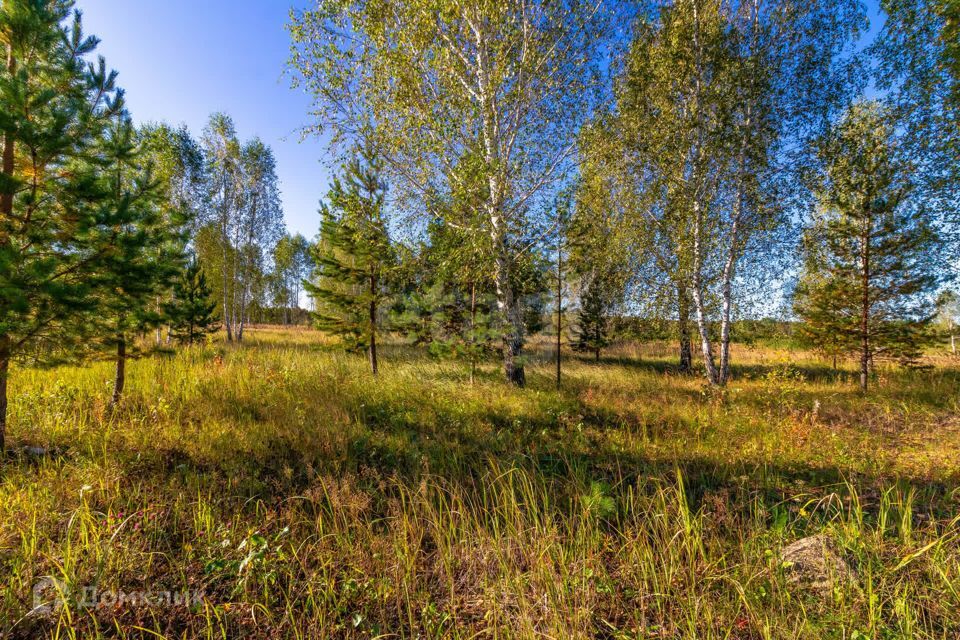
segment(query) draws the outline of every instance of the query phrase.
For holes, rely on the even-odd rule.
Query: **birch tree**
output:
[[[720,275],[720,361],[716,383],[725,385],[730,376],[731,313],[738,297],[734,287],[742,271],[750,270],[761,279],[771,279],[786,266],[778,256],[786,254],[792,235],[778,233],[789,226],[790,205],[802,185],[800,179],[811,162],[812,142],[822,135],[863,82],[850,79],[861,67],[853,48],[861,27],[865,22],[860,4],[846,0],[821,0],[798,4],[776,0],[742,0],[727,7],[734,57],[730,142],[732,162],[727,180],[727,202],[718,209],[722,263]]]
[[[641,228],[654,261],[676,286],[680,316],[690,294],[707,377],[713,384],[720,381],[708,325],[709,309],[708,289],[718,278],[717,238],[719,233],[717,211],[722,202],[722,185],[731,163],[729,144],[732,118],[732,92],[735,70],[733,44],[721,3],[714,0],[685,0],[661,9],[653,22],[640,24],[617,88],[618,112],[613,135],[623,137],[629,189],[635,191],[639,215],[644,219]]]
[[[494,267],[491,272],[503,334],[503,363],[506,379],[519,386],[526,382],[521,358],[525,337],[522,307],[510,280],[518,258],[528,247],[529,238],[545,234],[538,212],[572,162],[576,132],[591,110],[591,101],[600,85],[596,51],[606,32],[608,11],[600,0],[482,0],[476,3],[459,0],[321,0],[313,9],[295,14],[290,28],[294,43],[291,63],[297,83],[313,96],[315,124],[308,131],[331,134],[334,142],[361,137],[375,141],[395,184],[428,217],[443,218],[443,197],[460,188],[467,175],[478,187],[471,202],[477,223],[464,228],[469,237],[490,245]]]
[[[638,214],[644,221],[635,227],[648,238],[641,244],[652,252],[653,261],[676,286],[680,324],[688,294],[696,324],[707,381],[716,386],[729,381],[731,328],[735,306],[744,300],[744,282],[751,274],[761,283],[764,268],[777,264],[779,232],[784,229],[807,141],[828,124],[851,87],[844,75],[861,8],[845,0],[827,0],[799,5],[773,0],[726,3],[715,0],[679,0],[641,22],[617,84],[617,104],[610,135],[623,145],[624,166],[614,169],[627,184],[622,190],[636,196]],[[719,321],[719,345],[713,340],[711,326]]]
[[[242,146],[240,159],[241,177],[241,204],[233,241],[235,262],[234,269],[235,284],[233,288],[234,300],[235,338],[242,342],[255,276],[263,270],[263,263],[273,253],[273,248],[285,232],[275,159],[272,150],[257,137]]]
[[[265,263],[272,254],[272,248],[284,232],[282,210],[275,158],[270,147],[258,138],[241,144],[231,118],[223,113],[212,115],[201,139],[205,159],[207,187],[205,224],[208,232],[199,234],[204,264],[219,266],[223,324],[229,341],[241,341],[255,287],[265,269]]]
[[[292,321],[296,322],[296,317],[291,318],[291,313],[299,311],[300,295],[302,288],[302,282],[310,276],[311,267],[310,252],[310,242],[300,233],[294,235],[286,234],[276,243],[273,252],[273,271],[271,281],[274,291],[274,302],[283,307],[283,324],[288,324]]]
[[[876,60],[876,83],[884,102],[892,111],[903,133],[901,143],[913,166],[915,187],[925,198],[928,209],[953,235],[953,269],[960,269],[960,4],[954,0],[882,0],[879,4],[885,15],[880,32],[869,50]]]
[[[202,221],[205,193],[204,157],[200,147],[185,125],[175,128],[163,123],[141,126],[137,133],[144,165],[150,164],[165,211],[166,225],[194,232]],[[155,304],[155,312],[162,314],[170,299],[171,291],[159,292]],[[155,329],[155,342],[159,345],[162,340],[162,327],[158,324]],[[189,238],[173,238],[184,250]],[[171,332],[168,326],[167,341],[171,340]]]
[[[201,141],[206,165],[207,185],[207,202],[206,223],[212,227],[219,257],[222,310],[222,319],[228,342],[233,341],[237,320],[234,313],[235,279],[235,266],[237,262],[234,252],[233,240],[238,232],[237,216],[241,205],[242,175],[240,163],[240,145],[232,119],[224,113],[217,113],[212,115],[202,135]],[[205,260],[209,264],[214,260]]]

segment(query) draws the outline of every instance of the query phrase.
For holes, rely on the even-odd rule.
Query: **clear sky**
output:
[[[285,29],[292,1],[286,0],[77,0],[77,8],[82,9],[85,31],[102,39],[98,52],[106,57],[108,65],[119,72],[118,82],[126,91],[128,108],[137,122],[165,121],[175,125],[185,123],[198,138],[210,113],[223,110],[232,116],[242,140],[258,135],[272,147],[276,156],[288,230],[313,238],[319,228],[318,201],[326,194],[328,173],[323,164],[325,145],[314,138],[301,142],[298,129],[308,123],[309,99],[304,93],[290,89],[289,79],[283,76],[289,49],[289,38]]]

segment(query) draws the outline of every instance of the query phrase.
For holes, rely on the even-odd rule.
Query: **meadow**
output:
[[[482,366],[473,385],[464,362],[431,360],[425,353],[398,343],[383,346],[380,377],[372,379],[363,356],[341,353],[314,330],[257,327],[240,347],[217,342],[130,362],[126,399],[109,409],[110,363],[51,369],[16,368],[11,377],[10,452],[0,475],[0,638],[437,638],[956,639],[960,629],[960,362],[945,356],[928,357],[926,370],[881,369],[871,394],[858,392],[852,367],[836,371],[812,354],[769,347],[734,346],[734,382],[723,392],[710,391],[701,377],[678,374],[671,345],[618,345],[598,364],[570,355],[558,390],[546,342],[532,350],[526,390],[505,386],[495,362]],[[820,591],[794,583],[779,553],[785,545],[812,534],[825,534],[854,568],[855,578]],[[118,594],[189,593],[190,598],[131,602]],[[84,603],[92,588],[111,597]]]

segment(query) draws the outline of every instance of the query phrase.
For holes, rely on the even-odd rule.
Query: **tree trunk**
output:
[[[378,373],[378,367],[376,341],[377,325],[376,327],[377,311],[376,295],[377,285],[377,279],[376,275],[372,275],[370,279],[370,286],[371,300],[369,306],[369,329],[370,333],[369,350],[369,357],[372,373],[375,377]]]
[[[955,335],[951,334],[951,350],[953,355],[956,355],[957,351]]]
[[[691,344],[689,296],[685,286],[680,285],[677,287],[678,303],[679,358],[679,368],[682,373],[689,373],[692,371],[692,348]]]
[[[0,337],[0,464],[2,464],[2,455],[5,451],[5,440],[8,402],[7,395],[7,386],[10,361],[12,356],[11,339],[9,335],[3,333]],[[2,173],[7,178],[13,178],[15,167],[15,143],[13,131],[6,131],[3,138]],[[0,217],[6,220],[11,220],[13,211],[13,193],[2,193],[0,197]],[[16,63],[13,53],[13,44],[8,44],[7,61],[6,67],[11,78],[16,72]],[[0,248],[5,249],[9,247],[10,239],[5,229],[0,232]]]
[[[729,354],[730,346],[730,331],[732,300],[732,283],[736,258],[736,248],[740,213],[739,208],[742,204],[738,208],[731,230],[730,244],[723,271],[720,352],[720,367],[718,381],[720,385],[725,385],[729,378],[730,358]]]
[[[236,333],[237,342],[242,342],[244,329],[245,325],[248,321],[248,311],[247,307],[249,279],[245,266],[240,276],[243,280],[243,285],[241,286],[239,308],[240,315]]]
[[[864,233],[861,239],[862,244],[861,251],[861,267],[862,305],[860,322],[861,340],[860,377],[860,387],[862,391],[866,392],[868,388],[868,379],[872,357],[870,352],[869,329],[870,305],[869,289],[870,281],[870,236],[871,218],[867,214]]]
[[[562,312],[563,292],[562,287],[563,283],[562,258],[561,244],[558,241],[557,254],[557,278],[558,282],[557,291],[557,322],[556,329],[557,333],[556,340],[556,385],[559,389],[561,385],[561,359],[562,337]]]
[[[693,261],[692,268],[693,282],[692,293],[698,330],[700,338],[706,376],[711,386],[717,386],[720,382],[714,359],[712,345],[709,335],[703,291],[703,225],[702,218],[706,213],[702,211],[703,203],[695,192],[701,186],[697,184],[692,202],[693,208]],[[691,160],[693,177],[696,181],[700,172],[699,166],[703,155],[703,125],[700,110],[702,90],[702,77],[704,73],[702,59],[702,45],[700,41],[699,6],[695,1],[692,5],[694,19],[693,40],[695,75],[694,101],[696,106],[694,127],[695,137]]]
[[[698,203],[694,201],[694,235],[693,258],[693,287],[692,292],[697,325],[701,343],[701,348],[704,360],[705,373],[709,383],[717,387],[720,383],[719,375],[715,364],[706,315],[705,305],[702,292],[703,283],[701,270],[702,266],[702,234],[700,214]]]
[[[725,385],[730,377],[730,334],[732,299],[732,283],[735,273],[740,244],[741,222],[744,214],[747,171],[747,151],[752,131],[752,108],[755,95],[752,91],[753,85],[751,81],[750,90],[745,100],[745,108],[737,165],[738,169],[736,191],[734,196],[732,221],[730,229],[728,250],[722,273],[722,309],[720,345],[720,367],[718,381],[719,385]],[[752,48],[756,47],[756,42],[759,14],[759,4],[755,1],[753,6],[752,27]]]
[[[13,177],[15,166],[15,145],[14,134],[11,130],[4,133],[4,144],[2,158],[2,171],[3,175],[9,178]],[[9,219],[13,210],[14,193],[4,193],[0,195],[0,214]],[[8,43],[7,62],[7,71],[10,77],[14,76],[16,72],[16,63],[13,53],[13,45]],[[4,245],[9,242],[9,238],[4,237],[1,239]]]
[[[503,207],[506,191],[507,176],[501,162],[501,129],[492,78],[495,65],[491,60],[489,31],[471,23],[476,41],[475,69],[478,99],[482,118],[481,134],[487,177],[488,193],[485,205],[495,257],[495,271],[494,278],[500,322],[508,325],[503,337],[503,355],[505,378],[510,383],[522,388],[525,384],[525,372],[518,359],[522,351],[524,340],[524,324],[510,280],[510,261],[507,237],[510,228]]]
[[[505,377],[508,382],[519,387],[525,386],[525,372],[523,366],[517,360],[522,352],[524,337],[524,325],[520,308],[515,299],[513,288],[509,276],[509,265],[503,232],[498,228],[502,221],[494,214],[491,218],[494,229],[494,243],[497,253],[495,264],[495,286],[497,297],[497,305],[501,323],[506,323],[506,330],[504,331],[502,351]]]
[[[475,378],[476,363],[477,359],[476,346],[476,283],[471,281],[471,300],[470,304],[471,324],[471,346],[475,348],[471,351],[470,370],[470,374],[469,381],[471,385],[474,384]]]
[[[10,339],[8,336],[4,335],[0,337],[0,466],[2,466],[2,456],[5,451],[5,437],[6,433],[8,401],[7,396],[7,386],[9,374],[9,368],[11,356]]]
[[[229,297],[229,281],[227,269],[227,253],[224,247],[223,258],[224,262],[222,271],[223,289],[223,320],[228,342],[232,342],[233,338],[231,324]]]
[[[240,312],[240,317],[239,322],[237,326],[236,337],[238,343],[242,342],[246,316],[245,302],[244,302],[246,295],[245,293],[241,293]]]
[[[291,313],[291,323],[299,324],[299,288],[300,290],[299,279],[294,288],[294,294],[292,302]],[[299,275],[296,277],[299,278]]]
[[[507,264],[500,264],[496,279],[497,299],[498,308],[508,328],[504,333],[503,344],[504,371],[507,382],[519,387],[525,386],[525,372],[523,366],[517,361],[522,352],[524,336],[524,329],[522,319],[507,272]],[[506,262],[501,257],[498,262]]]
[[[155,331],[155,344],[159,347],[162,343],[162,330],[163,326],[161,324],[157,324]],[[159,295],[156,299],[156,306],[159,317],[163,317],[162,303]]]
[[[240,306],[238,303],[238,290],[244,285],[240,273],[240,238],[238,230],[234,242],[234,257],[231,275],[232,283],[231,302],[231,317],[233,328],[234,337],[239,343],[240,337],[236,331],[239,325],[242,321],[242,313],[238,320],[238,311],[240,311]]]
[[[117,341],[116,364],[116,370],[115,383],[112,397],[110,405],[114,405],[118,404],[122,396],[125,384],[126,347],[126,342],[124,334],[120,334]]]
[[[869,341],[865,329],[861,328],[862,333],[861,344],[860,379],[860,387],[862,391],[867,391],[868,387],[869,367]]]

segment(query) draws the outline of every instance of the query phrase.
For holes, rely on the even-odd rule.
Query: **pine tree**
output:
[[[118,107],[114,73],[107,70],[103,58],[88,67],[85,57],[92,53],[99,41],[83,34],[78,12],[71,21],[72,1],[5,0],[0,7],[0,49],[6,62],[0,72],[0,129],[2,144],[0,175],[0,451],[3,447],[7,415],[7,379],[11,360],[27,357],[47,358],[83,336],[98,302],[96,295],[103,272],[102,258],[115,246],[111,210],[99,205],[105,197],[96,157],[96,139]]]
[[[824,268],[827,258],[823,241],[827,231],[821,222],[814,225],[804,233],[802,250],[804,265],[794,293],[794,310],[803,321],[798,330],[798,336],[802,342],[832,361],[832,366],[836,370],[838,359],[856,351],[858,346],[856,336],[842,329],[847,320],[844,315],[842,302],[833,298],[829,276]]]
[[[569,250],[568,266],[573,279],[579,282],[579,308],[573,332],[575,341],[573,347],[575,351],[590,353],[599,361],[602,349],[609,346],[609,323],[612,312],[625,296],[628,279],[628,248],[622,237],[622,221],[618,218],[617,209],[608,199],[608,194],[601,196],[597,184],[586,179],[577,186],[575,206],[566,233]]]
[[[807,250],[815,259],[807,262],[816,266],[806,274],[809,284],[799,289],[796,309],[812,335],[833,336],[838,348],[859,353],[860,386],[865,391],[875,360],[885,358],[908,363],[916,359],[930,338],[927,328],[933,312],[929,297],[939,281],[936,274],[938,238],[925,216],[923,206],[911,200],[910,168],[899,156],[889,115],[875,101],[855,103],[822,146],[821,156],[824,166],[819,187],[820,219],[807,236]]]
[[[598,363],[600,359],[601,351],[609,345],[609,321],[611,310],[611,284],[608,279],[601,276],[594,276],[587,281],[580,294],[580,306],[577,325],[574,329],[576,340],[574,347],[575,351],[593,353]]]
[[[458,283],[445,282],[437,278],[423,290],[414,290],[407,293],[399,308],[391,317],[391,325],[407,334],[414,345],[425,346],[432,357],[440,359],[455,359],[467,362],[470,367],[470,381],[474,380],[477,364],[498,352],[496,342],[499,336],[495,312],[495,298],[489,293],[478,293],[478,286],[472,285],[466,290]]]
[[[469,378],[472,384],[479,362],[497,353],[496,342],[500,337],[492,284],[482,275],[489,270],[489,254],[457,228],[442,219],[428,225],[426,241],[415,251],[404,252],[398,266],[396,278],[400,295],[391,313],[391,326],[408,336],[414,346],[425,346],[432,357],[440,359],[457,359],[469,363]],[[458,204],[453,205],[462,211],[466,208]],[[451,212],[445,220],[455,217]]]
[[[349,351],[367,350],[373,375],[378,373],[377,348],[376,342],[382,305],[388,296],[389,277],[396,260],[386,225],[384,205],[386,187],[380,176],[380,162],[375,152],[369,147],[360,151],[344,168],[343,176],[335,179],[328,195],[328,202],[321,205],[322,218],[319,242],[311,250],[316,267],[314,281],[303,283],[306,290],[315,301],[316,309],[313,315],[318,328],[338,336]]]
[[[173,297],[165,307],[165,312],[171,328],[171,336],[182,344],[190,345],[219,330],[219,324],[215,316],[216,302],[213,298],[213,293],[207,283],[205,274],[198,260],[194,258],[187,265],[173,286]]]
[[[125,385],[127,360],[138,353],[132,336],[161,325],[162,317],[155,301],[169,289],[182,263],[184,240],[184,221],[178,217],[178,209],[166,207],[160,185],[153,177],[152,167],[142,152],[134,126],[127,112],[120,108],[113,117],[102,142],[103,188],[108,195],[103,202],[104,209],[109,212],[109,248],[104,246],[97,320],[107,347],[115,350],[115,379],[111,405],[120,401]]]

